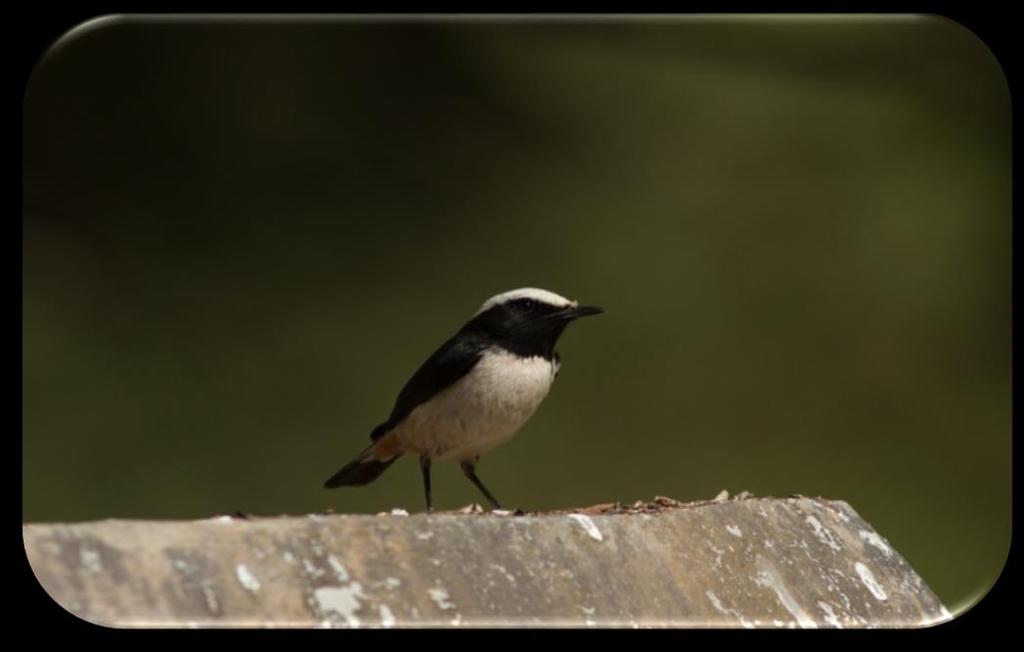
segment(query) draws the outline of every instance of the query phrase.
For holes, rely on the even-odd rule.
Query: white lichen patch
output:
[[[515,584],[516,580],[515,576],[508,572],[504,566],[497,564],[492,563],[490,566],[505,576],[505,577],[510,583]]]
[[[726,530],[733,536],[738,538],[742,538],[743,534],[741,529],[737,526],[732,524],[726,525]]]
[[[201,582],[201,589],[208,608],[211,613],[216,613],[219,608],[219,602],[215,591],[211,582],[207,581]]]
[[[818,605],[824,614],[824,620],[831,626],[837,628],[842,628],[843,626],[832,607],[829,603],[822,601],[818,601]]]
[[[578,522],[592,539],[599,541],[603,541],[603,535],[589,516],[581,514],[570,514],[569,517]]]
[[[346,582],[349,580],[349,574],[347,570],[339,560],[331,554],[327,559],[329,565],[330,565],[339,581]]]
[[[427,540],[431,539],[435,534],[431,531],[424,532],[416,532],[415,535],[418,540]]]
[[[723,606],[721,602],[715,593],[708,589],[705,593],[714,608],[718,611],[724,614],[730,614]]]
[[[391,510],[390,514],[394,516],[409,516],[409,512],[405,509],[396,507]]]
[[[456,605],[449,600],[450,596],[444,588],[438,587],[429,589],[428,593],[432,600],[437,604],[440,609],[445,610],[454,609]]]
[[[292,564],[296,562],[296,559],[292,553],[286,550],[282,555],[282,559],[287,563]]]
[[[260,587],[260,583],[253,573],[243,564],[238,564],[235,569],[237,578],[240,584],[247,590],[253,592],[259,591]]]
[[[228,515],[222,515],[224,516],[213,517],[205,520],[212,523],[229,524],[233,523],[234,519]]]
[[[835,519],[846,523],[850,522],[850,518],[841,508],[837,507],[832,503],[827,502],[823,505],[828,508],[829,512],[833,517]]]
[[[870,545],[881,551],[886,558],[890,557],[893,553],[892,549],[887,544],[885,540],[879,535],[877,533],[861,529],[858,533],[860,538]]]
[[[830,530],[824,526],[814,515],[808,515],[804,520],[812,526],[815,537],[830,548],[836,551],[841,551],[841,547]]]
[[[310,576],[314,578],[318,578],[326,574],[326,571],[316,566],[308,559],[303,558],[302,563],[303,567]]]
[[[859,515],[847,503],[840,501],[823,501],[821,504],[828,508],[835,518],[845,523],[849,523],[855,519],[860,519]]]
[[[401,580],[397,578],[393,577],[387,577],[383,582],[383,584],[387,589],[392,590],[396,588],[402,584]]]
[[[848,595],[842,588],[846,583],[846,576],[837,570],[833,570],[829,576],[829,580],[835,588],[834,593],[841,598],[845,606],[847,614],[850,614],[852,609],[852,603]],[[844,582],[837,582],[832,575],[836,575],[843,578]]]
[[[862,582],[875,598],[881,601],[888,600],[887,595],[883,588],[878,582],[869,568],[861,562],[856,562],[854,567]]]
[[[713,500],[715,502],[724,502],[729,500],[729,494],[728,490],[723,490],[717,494]]]
[[[100,554],[96,551],[82,546],[79,550],[79,556],[82,566],[87,572],[94,573],[99,573],[103,571]]]
[[[396,622],[395,617],[387,605],[380,605],[379,610],[381,627],[389,628],[394,627]]]
[[[342,617],[351,627],[357,627],[360,623],[359,619],[355,614],[361,608],[361,603],[366,597],[359,582],[354,582],[347,586],[339,587],[322,587],[314,590],[313,597],[321,613],[326,614],[332,612]]]
[[[747,629],[751,629],[756,627],[755,623],[751,623],[744,618],[742,613],[738,610],[725,608],[718,596],[712,590],[708,590],[704,593],[715,609],[723,614],[735,617],[743,628]]]
[[[786,610],[796,618],[796,622],[803,628],[817,628],[817,624],[814,620],[792,596],[783,582],[775,573],[765,569],[757,574],[756,584],[771,589],[776,595],[779,601]]]
[[[596,608],[583,606],[579,606],[579,609],[583,612],[585,616],[584,621],[584,625],[589,626],[587,627],[595,626],[596,622],[590,617],[596,613]]]
[[[710,541],[706,541],[707,544],[711,550],[715,555],[715,559],[714,564],[715,568],[721,568],[722,564],[722,559],[725,551],[716,547]]]

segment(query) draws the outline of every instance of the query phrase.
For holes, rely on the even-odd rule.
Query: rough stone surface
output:
[[[462,513],[433,514],[335,515],[248,519],[222,517],[197,521],[104,521],[74,524],[30,524],[23,526],[28,559],[44,589],[64,608],[91,622],[117,626],[252,627],[510,627],[869,627],[924,626],[948,620],[951,616],[907,562],[844,502],[804,498],[727,500],[721,496],[713,502],[681,504],[666,500],[650,509],[600,506],[571,513],[526,515]]]

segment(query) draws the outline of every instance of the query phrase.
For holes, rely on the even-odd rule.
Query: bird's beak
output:
[[[570,307],[555,314],[566,321],[571,321],[583,317],[605,313],[601,307],[589,305],[579,305],[581,306]]]

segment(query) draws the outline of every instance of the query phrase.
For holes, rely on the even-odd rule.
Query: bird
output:
[[[508,440],[530,419],[549,392],[562,363],[554,347],[568,324],[580,318],[604,313],[602,307],[580,304],[548,290],[526,287],[503,292],[487,299],[474,315],[422,364],[400,391],[388,419],[374,428],[370,434],[371,444],[323,483],[327,489],[370,484],[404,454],[418,455],[428,513],[433,511],[430,468],[434,461],[458,460],[464,475],[478,488],[495,511],[503,508],[475,473],[480,456]]]

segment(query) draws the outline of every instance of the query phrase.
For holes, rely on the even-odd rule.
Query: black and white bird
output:
[[[325,482],[326,488],[366,485],[374,480],[404,453],[419,456],[428,512],[432,510],[430,472],[432,461],[459,460],[463,473],[478,487],[495,510],[502,507],[477,476],[474,467],[482,454],[511,438],[530,418],[547,395],[561,364],[554,346],[568,324],[575,319],[604,312],[600,307],[580,305],[552,292],[535,288],[522,288],[491,296],[462,328],[427,359],[401,390],[389,418],[371,432],[372,444]]]

